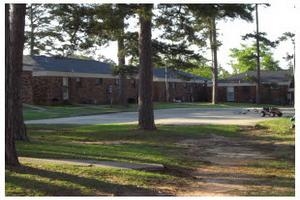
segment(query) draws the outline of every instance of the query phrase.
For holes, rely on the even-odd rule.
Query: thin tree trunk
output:
[[[166,102],[170,102],[170,92],[169,87],[168,74],[168,70],[166,66],[165,68],[165,82],[166,96]]]
[[[217,95],[218,86],[217,81],[218,83],[218,70],[217,51],[217,47],[216,30],[216,26],[215,17],[213,17],[211,18],[211,22],[210,29],[211,27],[210,34],[211,51],[212,57],[212,83],[213,81],[212,90],[212,104],[216,104],[217,103],[218,93]]]
[[[124,72],[125,64],[125,55],[124,36],[124,19],[123,21],[123,25],[121,29],[122,30],[120,35],[118,39],[118,63],[120,70],[119,78],[120,77],[119,85],[118,100],[119,104],[123,106],[127,106],[127,102],[126,87],[126,76]]]
[[[257,56],[257,72],[256,89],[256,104],[259,104],[260,102],[260,57],[259,40],[259,29],[258,12],[258,6],[257,4],[255,5],[256,11],[256,40]]]
[[[138,107],[139,113],[139,125],[140,129],[148,130],[152,130],[156,129],[154,122],[154,117],[152,97],[153,79],[152,53],[151,34],[151,26],[152,10],[153,4],[147,4],[142,6],[142,10],[139,17],[140,24],[139,47],[139,58],[140,62],[139,79],[139,94],[138,103],[139,109]]]
[[[22,64],[24,41],[24,30],[25,20],[26,4],[5,4],[5,24],[6,28],[5,35],[5,73],[6,77],[5,96],[5,107],[6,105],[5,114],[5,165],[15,166],[19,165],[14,140],[16,136],[24,134],[24,126],[22,108],[22,104],[20,96],[21,90],[21,80]]]

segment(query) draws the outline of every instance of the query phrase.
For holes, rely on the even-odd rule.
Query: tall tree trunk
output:
[[[120,35],[118,39],[118,63],[120,71],[119,77],[120,77],[119,85],[118,100],[119,104],[123,106],[127,106],[127,102],[126,87],[126,77],[124,67],[125,69],[125,54],[124,35],[124,19],[121,20],[123,20],[122,23],[121,31]]]
[[[217,103],[218,93],[217,94],[218,88],[218,69],[217,52],[217,48],[218,48],[216,36],[216,24],[215,17],[211,17],[210,32],[210,42],[211,46],[212,62],[212,83],[213,81],[212,90],[212,104],[216,104]]]
[[[146,4],[141,6],[141,10],[139,18],[140,25],[139,42],[139,59],[140,63],[139,76],[139,96],[138,101],[139,121],[139,125],[140,129],[148,130],[152,130],[156,129],[154,122],[154,117],[152,97],[153,79],[152,53],[151,34],[151,26],[152,10],[153,4]]]
[[[12,88],[11,71],[12,71],[9,59],[10,51],[9,53],[10,29],[10,23],[9,25],[10,17],[10,4],[5,4],[5,84],[5,118],[5,165],[15,166],[19,164],[15,146],[14,133],[14,126],[12,116],[13,118],[13,102],[8,100],[12,99],[13,93],[10,89]]]
[[[170,91],[169,87],[168,74],[168,70],[166,66],[165,68],[165,83],[166,97],[166,102],[170,102]]]
[[[260,102],[260,57],[259,40],[259,29],[258,12],[258,4],[255,5],[256,11],[256,41],[257,57],[257,72],[256,89],[256,104],[259,104]]]
[[[30,26],[31,30],[30,35],[30,55],[32,56],[34,53],[34,33],[35,29],[34,31],[33,15],[33,5],[31,4],[29,9],[30,15]]]
[[[14,124],[13,132],[15,140],[20,140],[29,141],[26,133],[26,129],[23,118],[23,112],[21,96],[21,90],[22,78],[21,78],[23,62],[24,36],[25,16],[26,8],[25,4],[11,4],[10,21],[10,26],[9,33],[10,37],[9,46],[9,62],[8,67],[10,68],[10,72],[8,75],[9,80],[8,83],[7,91],[11,92],[10,97],[9,95],[7,101],[12,103],[12,107],[8,106],[8,109],[12,109],[12,115],[6,117]]]
[[[5,4],[5,24],[6,28],[5,35],[5,48],[6,52],[5,57],[5,73],[6,77],[5,98],[5,107],[6,105],[5,114],[5,164],[13,166],[19,165],[15,145],[14,139],[18,136],[24,134],[24,126],[22,108],[22,104],[20,96],[21,92],[21,81],[22,63],[24,43],[24,30],[25,20],[26,4]]]

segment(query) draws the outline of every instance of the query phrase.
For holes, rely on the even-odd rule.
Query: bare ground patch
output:
[[[210,136],[200,139],[194,139],[182,140],[176,144],[186,149],[187,153],[186,155],[191,159],[205,163],[204,165],[200,166],[186,175],[192,178],[191,184],[184,189],[178,188],[176,195],[209,196],[247,195],[294,195],[294,174],[288,169],[274,169],[269,167],[257,166],[257,164],[262,163],[274,162],[277,158],[276,154],[282,147],[280,144],[273,141],[236,137],[227,137],[211,134]],[[259,133],[255,131],[254,135]],[[250,166],[256,165],[256,168]],[[251,131],[249,128],[247,131]]]

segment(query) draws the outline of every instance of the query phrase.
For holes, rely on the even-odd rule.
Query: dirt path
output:
[[[192,180],[189,186],[184,188],[179,188],[175,195],[183,196],[187,195],[198,196],[222,196],[247,195],[260,190],[260,188],[268,190],[271,188],[267,182],[266,177],[272,176],[272,173],[265,177],[256,174],[253,168],[249,167],[249,164],[264,161],[272,160],[273,158],[271,154],[260,150],[244,139],[223,137],[212,134],[209,137],[197,140],[184,140],[178,143],[179,146],[186,148],[189,158],[198,161],[205,163],[205,164],[186,176],[190,176]]]

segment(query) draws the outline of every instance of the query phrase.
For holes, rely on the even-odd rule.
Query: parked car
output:
[[[261,116],[264,117],[267,115],[272,116],[270,117],[274,117],[276,116],[281,117],[282,115],[282,111],[281,113],[280,109],[273,107],[263,107],[262,111],[261,112]]]

